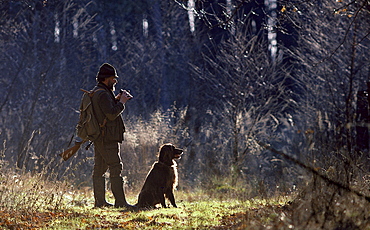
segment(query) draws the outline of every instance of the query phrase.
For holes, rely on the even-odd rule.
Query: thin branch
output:
[[[239,10],[246,1],[245,0],[241,0],[243,1],[237,5],[233,12],[228,18],[226,21],[222,22],[211,27],[212,28],[217,27],[223,25],[227,25],[235,16]]]
[[[312,65],[315,66],[316,66],[322,63],[326,60],[332,58],[332,57],[336,52],[344,43],[346,40],[351,28],[352,28],[353,23],[355,22],[360,11],[364,8],[367,3],[367,1],[364,1],[360,8],[357,10],[353,18],[353,19],[348,27],[347,27],[344,38],[343,39],[340,43],[328,56],[324,58],[319,62],[315,64]]]
[[[206,22],[211,29],[217,27],[227,25],[236,15],[239,10],[243,5],[245,2],[246,4],[246,0],[242,0],[235,8],[232,13],[225,21],[221,20],[217,20],[220,21],[220,22],[215,25],[212,25],[212,24],[207,18],[203,19],[207,21]],[[177,0],[172,0],[181,6],[183,8],[188,11],[191,10],[190,8],[184,5],[184,4]],[[212,14],[208,14],[210,15],[218,18],[216,14],[214,13]],[[202,13],[197,13],[197,15],[206,14],[208,13],[204,12]],[[195,8],[194,11],[196,12]]]
[[[359,42],[358,42],[354,45],[360,45],[358,44],[362,43],[362,41],[366,39],[370,34],[370,31],[368,31],[367,34],[360,39]]]
[[[312,167],[307,165],[296,159],[274,148],[270,145],[260,141],[256,140],[257,143],[262,147],[272,152],[281,156],[299,166],[319,177],[328,183],[336,186],[349,192],[356,194],[357,196],[365,198],[369,203],[370,201],[370,196],[365,195],[358,191],[357,191],[342,183],[331,179],[325,175],[319,172]]]

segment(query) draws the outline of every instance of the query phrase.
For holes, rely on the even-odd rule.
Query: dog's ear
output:
[[[174,148],[173,144],[169,143],[165,144],[163,144],[159,149],[159,154],[160,156],[162,152],[163,153],[166,151],[172,151],[175,147]]]
[[[174,152],[174,146],[171,144],[165,144],[163,145],[162,145],[159,151],[159,161],[166,163],[171,164],[172,160],[173,150]]]

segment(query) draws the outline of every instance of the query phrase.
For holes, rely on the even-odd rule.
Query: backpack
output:
[[[100,88],[93,90],[89,91],[82,89],[80,90],[84,92],[84,93],[81,100],[80,107],[80,112],[79,119],[78,123],[76,127],[77,135],[79,137],[84,141],[82,142],[88,141],[94,142],[92,141],[94,141],[100,136],[102,128],[104,127],[107,121],[106,117],[103,122],[103,124],[99,124],[99,123],[96,117],[92,102],[92,98],[94,94],[98,91],[105,90],[103,89],[98,89]]]

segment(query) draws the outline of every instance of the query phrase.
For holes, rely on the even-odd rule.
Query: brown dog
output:
[[[154,208],[156,204],[161,204],[163,208],[167,208],[165,201],[165,196],[169,199],[173,207],[177,207],[174,196],[173,191],[177,184],[177,165],[174,159],[180,159],[182,154],[183,154],[183,150],[177,148],[173,145],[169,143],[161,146],[159,150],[159,160],[154,163],[146,178],[143,186],[138,198],[138,202],[136,205],[137,208]]]

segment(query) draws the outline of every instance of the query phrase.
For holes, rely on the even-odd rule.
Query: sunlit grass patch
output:
[[[308,208],[313,205],[321,208],[323,201],[322,194],[318,194],[316,199],[311,195],[299,196],[277,194],[275,197],[256,197],[247,199],[248,196],[237,197],[234,189],[229,190],[217,189],[211,191],[199,188],[191,190],[175,190],[175,197],[178,208],[160,208],[149,210],[132,211],[113,208],[93,208],[94,202],[91,187],[76,188],[66,182],[48,181],[40,175],[6,173],[2,175],[0,206],[0,229],[262,229],[286,229],[297,228],[302,222],[306,224],[305,228],[325,226],[336,226],[336,222],[324,220],[319,225],[315,222]],[[340,220],[346,220],[345,225],[355,224],[367,229],[368,203],[364,203],[360,198],[348,196],[337,196],[332,209],[337,213],[334,217]],[[137,194],[130,192],[126,196],[130,204],[135,204],[137,200]],[[111,191],[107,191],[107,198],[110,203],[114,201]],[[326,218],[325,211],[315,218]]]
[[[253,200],[249,201],[227,200],[223,201],[214,199],[196,200],[190,201],[178,201],[178,208],[161,208],[134,212],[111,208],[95,209],[88,207],[77,207],[73,208],[69,215],[59,216],[52,221],[47,223],[44,229],[121,229],[191,229],[203,229],[219,227],[221,228],[240,227],[246,224],[254,223],[259,225],[268,224],[269,221],[274,220],[280,215],[277,213],[267,213],[274,209],[278,210],[284,204],[271,204],[266,200]]]
[[[192,202],[184,201],[178,204],[179,208],[169,208],[165,209],[161,208],[147,211],[141,211],[137,213],[131,213],[129,220],[125,222],[126,227],[139,227],[142,229],[164,228],[179,229],[187,228],[198,229],[202,229],[216,227],[221,227],[242,226],[248,219],[247,217],[250,210],[253,214],[256,210],[274,206],[265,200],[255,200],[242,202],[237,200],[228,200],[224,201],[212,199],[193,201]],[[264,221],[267,225],[269,218],[265,218],[257,223],[261,224]],[[274,204],[277,208],[283,205]]]
[[[42,211],[63,209],[77,197],[82,195],[74,190],[68,183],[57,181],[53,181],[53,182],[45,180],[42,175],[33,176],[28,173],[24,174],[8,173],[4,173],[2,176],[2,182],[0,186],[0,204],[3,210],[14,210],[30,212],[44,210]]]

